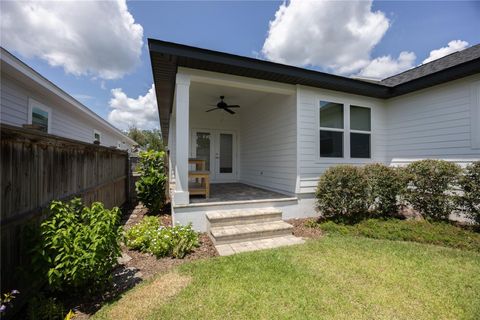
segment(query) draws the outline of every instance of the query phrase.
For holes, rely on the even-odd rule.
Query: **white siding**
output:
[[[1,97],[0,101],[1,105],[0,118],[1,123],[17,126],[21,126],[28,123],[29,99],[33,99],[51,109],[51,126],[50,133],[56,135],[85,142],[93,143],[94,138],[93,133],[94,128],[101,133],[101,145],[110,146],[117,146],[118,141],[124,141],[128,143],[122,135],[107,127],[98,120],[92,118],[83,113],[54,96],[45,92],[40,92],[25,85],[21,82],[7,75],[2,73],[1,82]]]
[[[19,87],[14,85],[14,83],[7,78],[2,75],[1,82],[1,86],[0,96],[1,106],[0,119],[1,123],[3,123],[15,126],[20,126],[28,122],[28,97]]]
[[[393,165],[399,165],[406,164],[419,159],[432,158],[449,160],[461,164],[480,159],[480,149],[474,148],[473,133],[480,122],[475,111],[479,109],[478,102],[471,98],[480,88],[478,84],[480,77],[476,75],[471,77],[444,84],[393,99],[387,101],[388,148],[387,152],[389,161]]]
[[[246,112],[242,113],[241,120],[241,150],[240,154],[241,176],[241,181],[250,184],[295,194],[296,174],[296,119],[295,96],[288,96],[271,94],[260,100]]]
[[[297,92],[298,154],[299,158],[298,165],[298,172],[297,193],[309,193],[314,192],[320,175],[330,166],[341,164],[361,164],[375,162],[386,162],[386,150],[387,146],[386,137],[386,116],[384,101],[376,99],[370,98],[332,91],[298,86]],[[319,158],[319,147],[318,110],[320,100],[324,100],[346,104],[363,106],[371,108],[371,159],[350,159],[346,157],[341,159],[333,158]],[[348,148],[348,136],[345,131],[344,145]]]

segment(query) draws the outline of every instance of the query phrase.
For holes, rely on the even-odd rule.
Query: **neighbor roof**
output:
[[[97,114],[52,82],[43,76],[18,58],[3,47],[0,47],[0,58],[2,65],[2,73],[9,71],[22,76],[37,84],[45,90],[44,92],[49,92],[65,101],[70,105],[80,110],[90,118],[95,120],[101,124],[102,128],[107,128],[114,133],[121,136],[131,144],[135,145],[138,143],[130,138],[117,128]]]
[[[167,139],[169,126],[169,118],[173,102],[176,75],[178,67],[184,67],[278,82],[296,85],[302,85],[327,89],[377,98],[386,99],[429,87],[445,82],[457,79],[480,72],[480,44],[426,64],[392,77],[376,82],[355,79],[287,65],[195,47],[153,39],[148,39],[152,69],[161,124],[162,135]]]

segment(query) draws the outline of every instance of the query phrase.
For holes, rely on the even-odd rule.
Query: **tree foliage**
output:
[[[128,132],[127,135],[132,139],[138,143],[140,147],[149,150],[159,151],[163,151],[164,147],[160,130],[156,129],[150,130],[142,130],[135,127],[131,127]]]

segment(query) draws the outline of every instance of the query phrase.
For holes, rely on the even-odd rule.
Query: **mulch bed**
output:
[[[285,221],[290,224],[294,227],[293,231],[293,235],[299,237],[311,239],[316,239],[320,238],[324,235],[323,231],[319,228],[314,228],[306,226],[307,222],[311,221],[313,222],[317,220],[316,218],[304,218],[300,219],[292,219]]]
[[[75,309],[75,319],[87,319],[94,313],[102,307],[105,303],[116,300],[126,291],[130,289],[139,283],[150,278],[156,274],[161,273],[165,273],[174,267],[193,260],[206,259],[212,257],[219,256],[212,242],[206,233],[199,234],[200,246],[190,253],[183,259],[178,259],[167,257],[159,259],[152,255],[133,250],[129,250],[125,245],[122,245],[122,255],[119,266],[114,270],[112,284],[109,289],[104,292],[100,295],[88,297],[89,296],[71,298],[73,301],[63,301],[67,308]],[[149,214],[148,209],[139,204],[133,208],[130,208],[123,218],[122,223],[127,230],[142,220],[145,215],[153,215],[158,217],[163,225],[168,226],[172,224],[172,219],[170,211],[168,207],[164,208],[161,212],[154,214]]]

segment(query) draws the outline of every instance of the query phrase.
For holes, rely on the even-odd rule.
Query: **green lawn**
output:
[[[480,312],[480,253],[417,243],[370,239],[361,237],[331,235],[318,240],[311,240],[303,245],[216,258],[183,265],[169,274],[160,276],[133,289],[117,302],[105,307],[95,315],[95,319],[114,319],[121,315],[125,319],[342,319],[477,319]]]
[[[319,224],[315,223],[309,223],[313,227],[318,227],[329,233],[367,237],[377,239],[381,239],[403,241],[412,241],[422,243],[432,244],[480,252],[480,233],[469,230],[444,222],[435,222],[391,219],[388,220],[376,219],[365,220],[353,225],[347,225],[335,223],[331,221]]]

